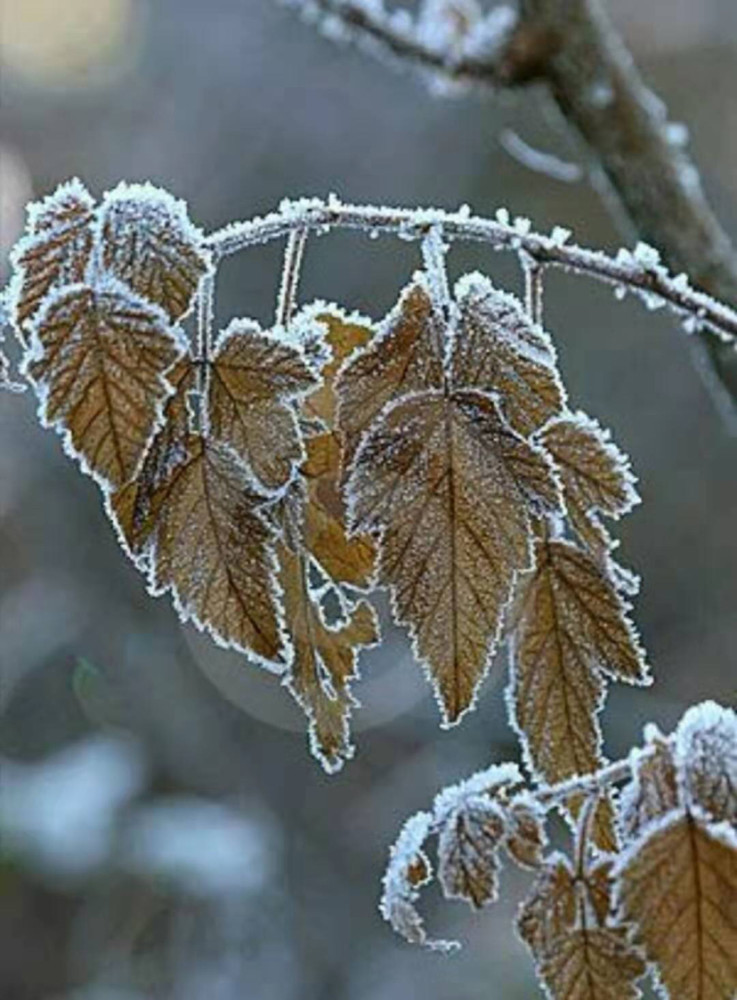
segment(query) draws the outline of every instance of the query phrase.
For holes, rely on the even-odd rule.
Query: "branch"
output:
[[[420,22],[387,13],[378,0],[290,0],[294,4],[343,26],[343,36],[389,54],[406,63],[456,83],[509,88],[532,82],[544,82],[566,120],[584,140],[641,239],[659,248],[670,271],[688,273],[696,286],[712,296],[737,305],[737,254],[705,199],[695,165],[674,140],[662,103],[644,84],[631,57],[604,14],[599,0],[520,0],[517,23],[507,31],[499,30],[493,44],[480,44],[487,32],[469,29],[467,41],[442,49],[425,42]],[[722,403],[727,400],[737,423],[737,355],[711,339],[700,338],[700,367],[705,370],[707,384],[719,387]]]
[[[444,239],[484,242],[496,250],[524,253],[526,260],[588,276],[613,286],[618,293],[628,290],[642,298],[649,308],[667,305],[684,320],[687,329],[692,332],[708,329],[728,344],[732,354],[737,336],[737,311],[690,286],[685,275],[672,276],[659,264],[657,252],[641,245],[632,253],[623,250],[615,257],[565,242],[568,234],[565,230],[556,230],[549,236],[532,233],[526,220],[509,223],[501,212],[497,221],[472,215],[466,209],[451,213],[435,209],[417,210],[344,204],[333,197],[325,201],[316,198],[282,203],[279,210],[264,217],[232,224],[210,235],[205,242],[218,257],[226,256],[250,246],[263,244],[301,230],[359,229],[371,233],[390,232],[404,239],[422,239],[434,228],[441,230]]]

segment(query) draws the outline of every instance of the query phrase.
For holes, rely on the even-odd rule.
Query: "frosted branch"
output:
[[[308,232],[308,229],[294,229],[289,234],[286,244],[275,317],[276,325],[287,328],[293,316],[296,307],[297,293]]]

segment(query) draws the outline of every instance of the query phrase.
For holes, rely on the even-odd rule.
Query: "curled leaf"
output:
[[[438,877],[447,899],[465,899],[476,910],[497,899],[500,867],[498,852],[504,841],[507,830],[504,810],[489,797],[479,795],[466,799],[462,806],[446,817],[440,832],[438,846]]]

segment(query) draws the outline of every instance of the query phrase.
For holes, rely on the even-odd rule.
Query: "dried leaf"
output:
[[[229,448],[193,435],[187,442],[187,458],[154,494],[147,526],[151,551],[151,586],[154,594],[171,590],[183,620],[193,620],[200,628],[207,629],[220,644],[253,654],[271,664],[285,656],[277,598],[275,561],[271,547],[273,532],[258,509],[263,502],[243,465]]]
[[[715,822],[726,821],[737,826],[737,714],[710,701],[687,710],[676,731],[674,752],[686,804],[698,810]]]
[[[280,568],[279,577],[283,591],[286,622],[294,652],[286,683],[310,718],[310,742],[315,754],[329,772],[336,772],[352,754],[348,724],[352,706],[355,704],[348,685],[356,676],[357,655],[361,649],[374,644],[379,638],[378,623],[372,607],[364,600],[351,610],[347,623],[333,628],[325,624],[321,611],[310,590],[308,578],[308,561],[303,554],[291,552],[283,543],[277,549]]]
[[[344,362],[359,349],[365,347],[374,334],[374,328],[368,320],[354,319],[348,316],[338,306],[326,307],[319,306],[309,308],[302,320],[298,318],[294,323],[307,322],[313,313],[316,322],[325,328],[324,338],[331,354],[321,370],[321,385],[303,400],[303,409],[305,413],[323,422],[326,427],[331,428],[336,427],[338,399],[335,388],[337,374]]]
[[[186,349],[181,334],[171,327],[159,308],[134,295],[117,282],[109,282],[97,289],[84,285],[69,285],[49,298],[33,325],[33,343],[25,367],[35,383],[40,400],[40,415],[44,424],[54,426],[63,434],[67,447],[103,482],[118,487],[136,475],[148,445],[161,420],[162,407],[171,390],[164,376]]]
[[[329,432],[308,438],[305,443],[307,458],[302,467],[302,474],[307,484],[308,501],[304,515],[304,539],[306,547],[333,580],[361,588],[369,586],[374,572],[376,552],[372,539],[366,533],[348,536],[345,525],[346,521],[345,504],[339,488],[341,465],[341,450],[337,437]]]
[[[58,187],[54,193],[42,201],[28,206],[28,233],[16,246],[11,257],[16,271],[13,287],[11,307],[16,327],[20,332],[27,332],[29,323],[38,312],[46,296],[52,291],[66,285],[83,283],[91,256],[93,243],[94,200],[81,182],[75,179]]]
[[[573,930],[558,940],[555,947],[548,952],[540,963],[538,972],[552,1000],[636,1000],[642,995],[636,983],[645,973],[645,964],[628,943],[626,933],[620,928],[589,928],[582,927]]]
[[[312,388],[316,380],[299,349],[260,329],[256,323],[246,320],[234,320],[219,339],[210,370],[209,407],[209,425],[213,435],[230,446],[247,462],[257,479],[269,490],[285,485],[292,474],[294,466],[303,459],[303,451],[296,414],[289,401]]]
[[[541,870],[519,912],[517,920],[517,929],[520,936],[538,959],[549,952],[561,938],[568,934],[575,924],[577,905],[575,879],[567,858],[561,854],[555,854],[548,858],[546,866]]]
[[[586,873],[585,882],[587,896],[599,926],[606,926],[612,915],[613,902],[612,898],[613,882],[613,858],[604,858],[591,865]]]
[[[623,917],[634,924],[649,961],[656,963],[664,994],[672,1000],[731,1000],[737,993],[737,835],[733,826],[726,823],[715,825],[684,809],[647,828],[642,836],[620,860],[617,871],[619,900]]]
[[[543,863],[543,853],[547,843],[544,821],[545,817],[533,799],[526,800],[522,798],[513,803],[506,814],[507,828],[506,848],[512,858],[522,867],[535,869]]]
[[[550,339],[544,331],[530,320],[522,305],[514,296],[496,289],[487,278],[479,274],[465,275],[456,286],[456,296],[460,312],[460,321],[454,338],[451,362],[451,376],[455,384],[497,393],[502,411],[514,429],[524,436],[528,436],[564,407],[565,393],[557,371],[555,353]]]
[[[479,795],[467,798],[462,807],[452,812],[445,820],[440,832],[438,844],[438,877],[446,898],[466,900],[476,910],[497,899],[500,867],[498,852],[504,841],[507,830],[504,810],[489,797]]]
[[[646,728],[646,749],[633,760],[633,777],[623,788],[620,795],[619,812],[620,827],[627,841],[635,839],[652,821],[657,820],[679,807],[680,799],[677,773],[670,744],[654,726]]]
[[[446,725],[456,722],[471,705],[495,648],[504,612],[512,595],[518,572],[528,569],[531,559],[530,516],[541,509],[555,509],[559,503],[557,486],[544,455],[508,428],[491,397],[472,391],[451,394],[429,393],[408,397],[387,408],[363,440],[349,484],[351,522],[355,529],[376,530],[381,536],[379,577],[391,589],[395,617],[410,627],[419,660],[426,665],[438,695]]]
[[[362,437],[387,404],[405,394],[443,386],[442,342],[443,330],[438,327],[431,297],[424,277],[418,276],[414,284],[403,293],[395,310],[391,313],[367,348],[347,364],[338,375],[336,389],[339,398],[338,425],[344,439],[344,468],[349,468]]]
[[[102,250],[101,259],[105,269],[124,282],[141,296],[159,305],[174,322],[180,319],[189,311],[201,278],[212,268],[210,254],[205,247],[203,234],[189,220],[185,204],[150,184],[122,184],[104,197],[100,210],[99,229]]]

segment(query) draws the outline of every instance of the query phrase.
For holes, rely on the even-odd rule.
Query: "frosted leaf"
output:
[[[542,863],[544,850],[547,844],[545,829],[545,814],[531,796],[519,796],[511,805],[506,814],[507,826],[506,847],[510,855],[521,867],[533,869],[538,868]]]
[[[451,361],[451,373],[455,384],[497,393],[502,411],[515,430],[524,435],[528,435],[561,410],[565,401],[565,393],[557,371],[555,353],[549,337],[530,320],[522,306],[514,296],[496,289],[489,280],[478,274],[469,274],[456,284],[456,296],[460,312],[460,320],[453,342]]]
[[[645,964],[629,943],[626,932],[621,928],[582,928],[575,929],[560,939],[555,948],[546,954],[539,966],[538,973],[552,1000],[638,1000],[642,995],[637,983],[646,971]]]
[[[558,852],[548,858],[545,866],[537,876],[525,901],[520,909],[517,920],[517,929],[521,938],[528,946],[535,956],[539,957],[550,951],[574,926],[576,918],[576,896],[574,876],[567,858]]]
[[[39,413],[43,425],[55,427],[63,437],[66,446],[101,483],[119,487],[137,474],[150,440],[160,424],[163,404],[172,391],[164,376],[185,351],[184,339],[158,307],[140,298],[118,282],[109,281],[96,288],[85,285],[67,286],[50,296],[33,323],[31,348],[26,357],[25,370],[31,377],[40,400]]]
[[[619,805],[619,820],[621,829],[627,841],[634,839],[651,823],[679,807],[680,801],[677,773],[670,743],[655,727],[648,727],[646,746],[642,752],[633,757],[632,778],[621,790]]]
[[[313,752],[330,774],[336,772],[353,753],[348,725],[352,707],[356,704],[350,692],[350,682],[357,678],[357,658],[360,650],[375,644],[379,638],[378,622],[373,608],[364,600],[349,611],[348,621],[333,628],[325,624],[319,603],[308,584],[306,558],[300,553],[291,551],[283,543],[277,549],[279,564],[279,578],[283,590],[285,618],[293,652],[292,662],[284,681],[310,718],[310,744]]]
[[[446,726],[456,723],[471,706],[499,638],[502,617],[512,595],[518,573],[528,568],[531,560],[530,516],[542,509],[555,510],[561,502],[545,456],[508,428],[492,398],[476,391],[459,391],[449,396],[431,392],[405,398],[388,407],[362,441],[348,486],[350,522],[355,529],[375,531],[380,538],[379,580],[390,588],[396,620],[409,626],[418,659],[425,666],[436,690]]]
[[[23,333],[28,332],[30,322],[38,312],[48,293],[63,286],[83,283],[92,254],[93,240],[94,200],[82,183],[76,178],[58,187],[54,193],[43,200],[29,205],[27,233],[16,245],[11,256],[15,271],[11,292],[11,312],[17,329]]]
[[[440,831],[438,845],[438,878],[446,898],[466,900],[476,910],[497,899],[500,867],[498,853],[505,840],[507,829],[504,810],[492,799],[485,796],[476,796],[466,799],[462,807],[446,818]]]
[[[186,444],[187,458],[153,496],[141,544],[150,545],[150,586],[153,594],[171,591],[181,617],[208,631],[219,644],[246,652],[271,665],[285,662],[288,652],[281,625],[274,553],[271,547],[273,532],[258,508],[264,503],[243,465],[229,448],[193,435]]]
[[[713,821],[726,821],[737,825],[737,714],[712,702],[706,702],[688,710],[679,724],[675,737],[674,755],[686,804],[701,811]]]
[[[451,61],[459,56],[469,35],[481,19],[482,10],[477,0],[423,0],[418,17],[416,33],[418,40],[428,49],[446,57]]]
[[[189,310],[201,278],[210,271],[212,265],[210,253],[204,246],[204,236],[189,220],[185,204],[150,184],[131,184],[123,183],[103,198],[98,223],[102,265],[140,295],[162,307],[174,321],[181,319]]]
[[[344,467],[349,467],[363,435],[387,404],[404,394],[443,386],[442,332],[435,316],[433,303],[426,279],[419,274],[412,284],[401,295],[397,306],[381,325],[376,336],[361,353],[351,358],[338,375],[335,388],[339,398],[338,426],[345,440]]]
[[[217,341],[209,372],[209,430],[215,438],[228,445],[246,462],[265,489],[275,489],[285,484],[304,455],[295,409],[288,403],[315,387],[317,381],[300,350],[285,343],[275,335],[261,331],[256,323],[246,320],[234,320]]]
[[[679,809],[647,827],[642,835],[618,860],[615,873],[619,906],[622,917],[634,925],[636,938],[642,945],[648,960],[656,965],[663,996],[675,1000],[728,1000],[737,994],[737,835],[733,826],[727,823],[711,824],[699,815]]]
[[[423,945],[432,949],[447,952],[459,948],[458,942],[429,939],[423,921],[415,906],[419,893],[419,888],[430,880],[430,865],[423,848],[432,831],[432,814],[421,811],[408,819],[390,851],[389,863],[383,879],[383,891],[380,903],[380,912],[396,932],[411,943]]]

